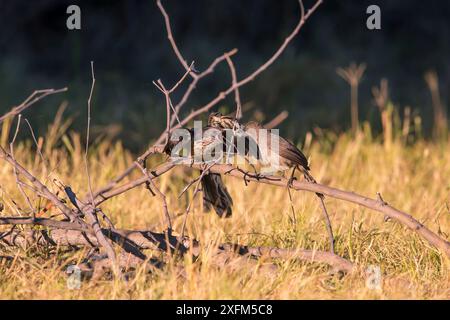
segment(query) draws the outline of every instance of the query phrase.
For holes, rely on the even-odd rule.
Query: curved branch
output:
[[[316,183],[312,183],[300,181],[293,181],[292,188],[296,190],[302,190],[316,193],[320,193],[330,197],[358,204],[365,207],[382,213],[397,221],[411,229],[417,233],[435,247],[439,249],[450,258],[450,243],[434,233],[410,215],[395,208],[382,201],[373,199],[351,192],[349,192]],[[231,176],[261,183],[280,186],[285,188],[288,184],[288,180],[282,177],[266,176],[257,176],[243,172],[229,165],[220,165],[218,164],[209,169],[211,172],[231,175]],[[194,165],[197,169],[201,169],[199,165]]]
[[[378,199],[373,199],[351,192],[345,191],[335,188],[330,187],[317,183],[312,183],[301,181],[293,181],[292,185],[292,189],[320,193],[330,197],[354,203],[379,212],[397,221],[411,229],[417,233],[435,247],[443,251],[450,258],[450,243],[437,235],[427,228],[421,223],[408,214],[389,205],[385,202]],[[211,172],[228,175],[250,181],[280,186],[285,188],[288,184],[288,180],[278,176],[259,176],[239,170],[230,165],[217,164],[209,169]],[[146,178],[139,178],[111,192],[108,198],[125,192],[145,182]],[[170,169],[174,166],[167,163],[161,166]],[[203,169],[198,165],[191,166],[199,170]],[[161,175],[169,170],[161,170],[158,175]],[[185,166],[191,167],[190,165]]]

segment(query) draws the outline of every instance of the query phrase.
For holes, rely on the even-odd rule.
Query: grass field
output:
[[[188,233],[204,245],[199,259],[194,262],[188,258],[172,263],[164,270],[149,274],[139,270],[127,281],[109,280],[83,281],[79,290],[67,289],[65,269],[69,264],[80,262],[85,251],[69,251],[65,248],[41,248],[13,249],[0,245],[0,256],[14,257],[13,261],[0,260],[0,299],[331,299],[450,299],[450,276],[448,259],[413,232],[393,221],[385,222],[382,214],[328,197],[327,202],[335,232],[337,253],[355,263],[360,271],[342,278],[330,275],[328,267],[314,263],[301,263],[293,261],[276,261],[277,269],[270,272],[265,267],[266,261],[260,261],[257,266],[230,262],[227,267],[217,268],[211,262],[212,244],[229,240],[242,244],[327,250],[328,241],[317,200],[313,193],[293,192],[297,223],[293,224],[289,217],[292,213],[286,189],[251,183],[247,186],[240,180],[226,176],[225,181],[234,201],[234,211],[231,219],[219,219],[215,214],[202,212],[201,197],[197,197],[188,220]],[[354,140],[348,134],[336,135],[330,133],[315,137],[302,148],[310,158],[313,176],[321,183],[372,197],[379,191],[389,204],[412,215],[446,240],[450,231],[450,143],[433,143],[419,139],[408,145],[396,140],[388,147],[364,133]],[[82,196],[88,191],[83,159],[83,142],[78,134],[66,132],[60,122],[56,124],[49,131],[43,145],[43,156],[48,162],[46,171],[31,140],[15,144],[15,157],[54,190],[51,180],[55,177],[68,184]],[[102,207],[119,228],[163,230],[161,205],[143,186],[104,203]],[[94,189],[106,183],[133,161],[133,156],[118,143],[102,141],[93,144],[90,150],[89,159]],[[184,186],[199,173],[183,168],[177,168],[156,181],[168,198],[169,210],[174,215],[183,212],[193,193],[193,187],[180,199],[176,198]],[[0,200],[5,207],[0,215],[18,215],[17,207],[28,208],[16,187],[12,168],[3,160],[0,165]],[[380,266],[382,279],[380,291],[366,286],[366,269],[370,266]],[[185,277],[179,277],[175,264],[185,266]],[[183,217],[175,218],[175,230],[180,231]],[[149,160],[149,168],[164,159],[156,157]],[[32,196],[33,205],[38,206],[40,201]]]

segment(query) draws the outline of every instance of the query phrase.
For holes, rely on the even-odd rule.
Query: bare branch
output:
[[[49,191],[47,187],[34,176],[24,168],[9,154],[0,146],[0,158],[2,158],[12,165],[16,170],[26,178],[38,189],[40,193],[53,203],[54,205],[59,208],[64,215],[72,221],[78,220],[78,218],[66,205],[61,202],[59,198]]]
[[[14,107],[8,112],[2,116],[0,118],[0,123],[1,123],[6,119],[12,116],[14,116],[23,112],[23,111],[31,106],[37,102],[50,95],[56,94],[58,93],[65,92],[69,89],[66,86],[65,88],[59,89],[49,89],[37,90],[35,91],[19,105],[15,107]]]
[[[193,119],[199,115],[210,110],[214,106],[222,100],[228,95],[236,89],[250,82],[256,78],[260,74],[268,68],[284,51],[288,45],[301,29],[304,24],[309,18],[316,10],[322,2],[322,0],[317,0],[315,4],[311,7],[305,15],[300,17],[300,19],[298,23],[292,32],[287,36],[282,44],[278,49],[266,62],[253,72],[245,78],[241,80],[235,84],[231,86],[226,90],[219,93],[216,98],[215,98],[207,104],[197,109],[192,112],[177,125],[172,128],[175,129],[187,124]]]
[[[450,243],[437,235],[427,228],[421,223],[408,214],[397,209],[387,204],[383,204],[377,199],[371,199],[353,192],[349,192],[330,187],[317,183],[293,181],[290,187],[296,190],[302,190],[316,193],[320,193],[329,197],[354,203],[379,212],[399,222],[417,233],[432,245],[441,250],[450,258]],[[279,186],[285,188],[288,184],[288,180],[282,177],[274,176],[266,176],[256,175],[236,168],[230,165],[217,164],[208,169],[210,172],[228,175],[238,178],[259,183],[269,184]],[[125,187],[120,190],[114,192],[114,194],[119,194],[129,190],[147,181],[141,178],[130,183]],[[162,166],[162,170],[158,173],[160,175],[170,170],[175,164],[167,163]],[[199,170],[203,170],[202,165],[194,164],[193,167]],[[191,167],[189,164],[185,166]]]
[[[264,125],[264,128],[268,129],[272,129],[277,127],[285,120],[286,120],[289,114],[286,110],[284,110],[269,122]]]
[[[236,85],[238,81],[237,80],[236,70],[234,65],[229,55],[226,55],[226,59],[231,72],[232,78],[232,85],[235,86],[235,92],[236,112],[236,116],[235,114],[236,119],[241,119],[242,115],[242,109],[240,96],[239,89]]]
[[[294,190],[302,190],[316,193],[320,193],[327,196],[338,199],[358,204],[365,207],[382,213],[406,226],[414,231],[426,240],[432,245],[439,249],[450,258],[450,243],[438,236],[410,215],[395,208],[387,204],[383,204],[377,199],[371,199],[355,193],[341,190],[316,183],[293,181],[291,185]],[[213,173],[228,174],[235,177],[261,183],[274,185],[282,187],[286,187],[288,180],[282,177],[264,176],[256,176],[235,168],[230,165],[224,165],[218,164],[209,169]],[[192,165],[201,171],[200,165]]]
[[[103,198],[105,193],[106,193],[111,190],[121,181],[129,175],[136,167],[134,161],[132,165],[131,165],[113,180],[103,187],[98,190],[94,192],[94,197],[95,199],[99,197]],[[164,145],[156,145],[149,148],[139,157],[138,157],[137,161],[141,161],[146,158],[155,153],[162,153],[164,148]],[[163,137],[164,139],[164,134]]]
[[[98,206],[105,201],[130,190],[148,181],[148,177],[144,176],[129,182],[121,186],[114,189],[110,189],[106,191],[99,194],[96,198],[96,206]],[[165,173],[175,167],[176,164],[171,162],[166,162],[160,166],[150,172],[151,178],[154,179]]]
[[[219,102],[236,89],[248,83],[265,70],[280,56],[292,40],[299,32],[304,24],[317,9],[323,0],[317,0],[315,4],[304,15],[303,3],[299,1],[301,11],[301,15],[298,23],[292,32],[287,36],[282,44],[274,54],[265,63],[244,79],[232,85],[225,91],[219,93],[219,95],[206,105],[192,112],[184,119],[171,129],[179,128],[187,124],[198,115],[208,111]],[[208,69],[199,75],[190,71],[193,80],[180,102],[175,107],[175,112],[171,119],[171,126],[176,121],[175,114],[178,114],[183,105],[184,105],[200,79],[213,72],[216,65],[230,57],[236,53],[238,49],[234,49],[215,59]],[[159,0],[157,0],[157,4],[164,16],[169,39],[179,60],[187,71],[189,68],[185,60],[180,53],[172,35],[169,18],[164,8]],[[110,190],[116,184],[131,173],[136,167],[134,163],[106,186],[95,193],[97,195]],[[158,145],[162,144],[166,135],[165,131],[157,140],[155,144],[142,154],[139,158],[144,159],[153,153],[153,148]]]
[[[226,59],[227,56],[230,57],[237,53],[237,49],[234,49],[225,53],[221,56],[215,59],[209,66],[206,70],[199,74],[197,76],[191,83],[181,99],[175,107],[175,114],[179,114],[181,109],[187,101],[190,95],[196,87],[199,80],[212,73],[217,65],[221,62]],[[161,137],[157,140],[156,144],[162,143]],[[173,124],[175,120],[174,115],[173,115],[171,120],[171,124]]]
[[[189,66],[188,70],[187,70],[177,83],[169,90],[168,91],[169,94],[173,93],[178,87],[185,79],[189,73],[190,73],[194,66],[194,60]]]
[[[190,75],[193,79],[197,78],[197,75],[193,72],[190,69],[188,65],[180,52],[176,43],[173,36],[170,21],[170,19],[162,4],[160,0],[157,0],[157,5],[159,8],[164,18],[166,28],[167,32],[167,37],[178,59],[186,71],[188,71]]]
[[[91,232],[89,229],[78,224],[66,221],[61,221],[45,218],[23,217],[0,217],[0,225],[39,225],[49,227],[66,230],[75,230],[85,232]]]
[[[170,94],[161,81],[162,80],[156,80],[158,81],[153,81],[154,85],[157,86],[160,91],[165,95],[166,105],[166,128],[165,130],[166,140],[165,144],[166,146],[170,139],[171,126],[170,121],[170,113],[172,102],[171,104]]]
[[[23,188],[23,187],[20,180],[18,171],[17,170],[15,166],[13,169],[16,181],[17,186],[20,192],[26,201],[33,215],[34,218],[35,214],[35,210],[33,206],[29,197]],[[15,132],[12,140],[10,143],[10,150],[11,156],[15,161],[14,152],[14,144],[16,140],[20,127],[22,117],[20,113],[19,115]]]
[[[88,186],[92,205],[95,209],[95,205],[93,193],[91,182],[91,180],[88,163],[88,155],[89,145],[90,133],[91,111],[91,102],[95,84],[94,62],[92,60],[91,62],[91,70],[92,82],[89,97],[87,101],[87,120],[86,137],[86,141],[84,159],[85,169],[88,182]]]

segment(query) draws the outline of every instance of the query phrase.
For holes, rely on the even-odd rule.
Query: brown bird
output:
[[[271,129],[260,130],[265,128],[259,123],[252,121],[243,125],[239,124],[237,120],[229,116],[224,116],[219,113],[214,113],[209,116],[208,125],[223,129],[233,129],[238,135],[242,135],[250,138],[257,142],[258,151],[255,157],[262,167],[262,171],[271,172],[271,173],[280,171],[283,172],[292,168],[291,176],[289,180],[288,186],[290,186],[295,178],[294,175],[297,169],[302,173],[307,181],[313,183],[317,183],[310,173],[310,169],[307,158],[294,144],[280,136]],[[326,224],[330,240],[330,251],[334,253],[334,237],[329,216],[324,203],[324,195],[320,193],[316,193],[320,201]],[[275,145],[278,139],[278,150],[272,150]]]
[[[226,144],[223,151],[227,153],[227,156],[231,154],[237,154],[244,157],[247,162],[254,168],[252,163],[249,158],[252,157],[258,160],[261,156],[257,142],[250,136],[244,132],[243,127],[233,116],[225,116],[218,112],[211,113],[208,119],[208,126],[222,130],[223,134],[223,140]],[[238,147],[243,146],[242,150]]]
[[[234,117],[230,116],[223,115],[219,112],[214,112],[209,115],[208,120],[208,126],[220,129],[230,129],[242,127],[239,123]]]
[[[202,170],[200,173],[202,175],[201,182],[203,194],[203,205],[206,210],[213,208],[216,213],[219,217],[230,217],[232,214],[232,209],[233,201],[224,183],[220,174],[212,173],[209,172],[204,174]],[[189,156],[191,161],[199,161],[206,164],[204,157],[205,153],[210,153],[218,145],[223,145],[223,132],[217,129],[208,126],[202,129],[202,135],[198,135],[196,136],[193,129],[189,129],[190,137],[189,141],[174,141],[170,139],[164,150],[167,154],[172,156],[172,152],[176,146],[181,142],[180,149],[187,148],[190,152]],[[216,160],[220,155],[217,155],[217,157],[213,156]]]

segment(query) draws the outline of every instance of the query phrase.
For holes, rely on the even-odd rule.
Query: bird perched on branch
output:
[[[208,121],[208,125],[222,129],[232,129],[238,134],[253,140],[257,143],[258,151],[256,154],[256,160],[262,165],[262,171],[274,173],[279,171],[283,172],[292,169],[292,172],[288,184],[290,187],[295,177],[295,171],[298,170],[303,174],[306,181],[313,183],[317,183],[310,173],[310,169],[307,158],[294,144],[278,135],[278,130],[266,129],[259,123],[252,121],[245,124],[241,124],[234,118],[230,116],[225,116],[218,112],[210,115]],[[324,195],[320,193],[316,193],[320,201],[326,224],[330,240],[330,251],[334,253],[334,237],[329,216],[324,203]]]
[[[257,161],[263,166],[274,172],[279,171],[283,172],[289,169],[293,169],[291,177],[293,177],[296,169],[303,173],[307,181],[312,182],[316,182],[309,172],[310,169],[307,158],[294,144],[278,135],[278,132],[271,129],[265,129],[262,125],[255,121],[251,121],[245,124],[240,124],[237,120],[230,116],[225,116],[218,112],[210,114],[208,122],[209,126],[223,130],[234,130],[237,134],[248,138],[256,142],[258,149],[257,154],[251,154],[251,156],[257,157]]]
[[[180,139],[177,141],[169,140],[164,150],[167,154],[172,156],[172,152],[178,144],[178,151],[184,149],[189,151],[189,161],[193,162],[196,161],[204,164],[207,170],[208,164],[212,164],[220,160],[221,154],[214,155],[215,149],[222,149],[224,138],[222,130],[208,126],[201,129],[201,135],[196,133],[193,129],[187,129],[189,133],[188,139],[183,141]],[[232,214],[232,209],[233,201],[224,183],[220,174],[200,171],[201,177],[201,183],[203,194],[203,207],[209,211],[212,207],[219,217],[230,217]],[[204,158],[208,155],[207,159]]]

